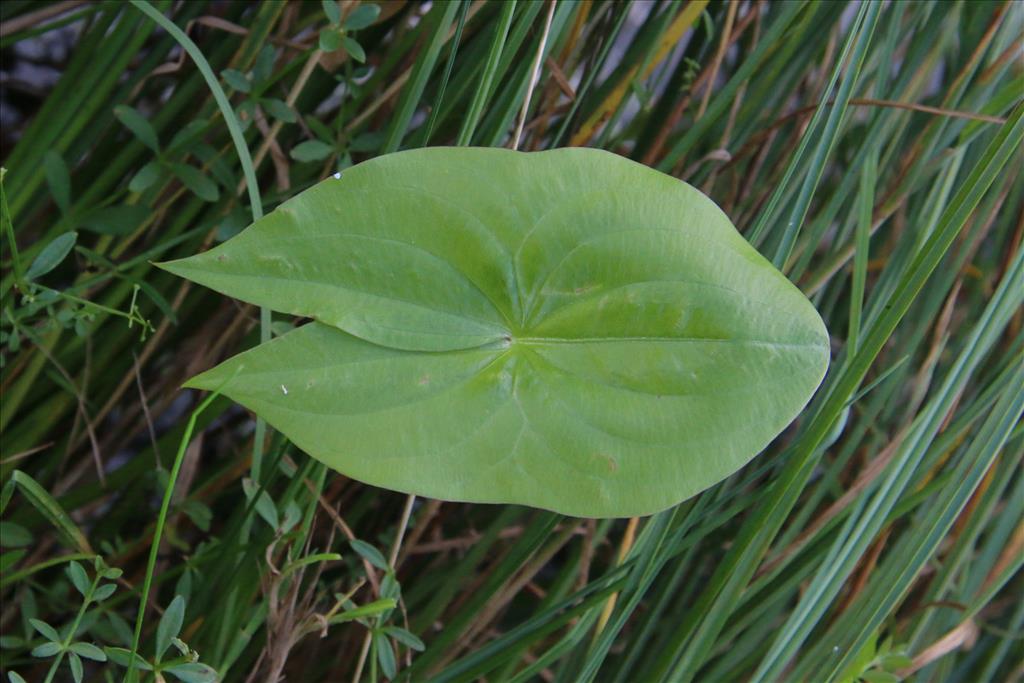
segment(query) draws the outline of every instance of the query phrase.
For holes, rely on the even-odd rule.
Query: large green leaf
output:
[[[585,148],[526,154],[496,149],[434,148],[387,155],[353,167],[297,196],[222,246],[163,267],[226,294],[283,312],[314,318],[312,322],[190,380],[189,387],[217,389],[252,409],[313,456],[351,477],[388,488],[451,500],[523,503],[577,516],[624,516],[650,513],[673,505],[731,474],[762,449],[798,414],[822,379],[829,358],[828,334],[810,302],[747,243],[713,202],[687,184],[612,154]]]

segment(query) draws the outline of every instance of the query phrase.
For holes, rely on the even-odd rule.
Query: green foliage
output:
[[[134,109],[124,104],[116,107],[114,112],[122,124],[129,129],[133,136],[156,154],[156,160],[145,165],[131,178],[128,188],[131,192],[140,193],[148,189],[167,174],[177,178],[186,188],[205,201],[216,202],[220,195],[219,188],[203,171],[190,164],[171,160],[177,157],[174,151],[185,151],[199,155],[200,149],[195,146],[182,149],[183,143],[187,140],[177,136],[172,142],[168,150],[163,150],[160,145],[157,134],[147,119]]]
[[[634,2],[184,3],[38,3],[0,2],[5,70],[55,75],[56,81],[6,82],[0,217],[0,676],[4,681],[125,681],[130,663],[140,680],[341,680],[464,681],[658,683],[662,681],[1002,681],[1016,673],[1024,622],[1019,524],[1024,515],[1024,377],[1021,143],[1020,11],[1010,2]],[[522,121],[517,150],[535,152],[570,146],[608,150],[685,181],[711,198],[747,240],[811,301],[829,330],[832,364],[812,403],[750,465],[671,509],[637,520],[581,520],[520,506],[453,503],[396,494],[334,473],[224,396],[211,399],[179,388],[189,377],[259,343],[285,344],[316,327],[303,318],[256,308],[182,281],[152,265],[204,252],[321,181],[343,187],[379,156],[429,146],[511,147]],[[772,406],[774,392],[754,389],[728,410],[723,433],[742,433],[752,406]],[[487,168],[467,179],[464,203],[504,188],[481,188]],[[403,189],[382,181],[364,202],[375,207]],[[390,393],[388,375],[367,394],[344,397],[353,406]],[[596,199],[610,203],[633,192],[626,177]],[[443,416],[449,425],[472,421],[464,407]],[[443,182],[431,165],[411,185]]]
[[[432,150],[395,154],[362,164],[299,195],[237,237],[197,257],[161,264],[167,270],[254,304],[317,320],[189,381],[188,386],[222,391],[260,414],[301,448],[347,476],[390,488],[441,499],[530,504],[577,516],[605,517],[650,514],[680,502],[734,472],[774,438],[809,400],[828,364],[827,332],[809,302],[747,244],[710,200],[684,184],[610,154],[588,150],[567,150],[531,155],[490,150]],[[730,430],[733,410],[749,416],[743,430]]]
[[[351,32],[366,28],[375,22],[380,13],[380,6],[373,4],[358,4],[343,21],[340,7],[335,0],[322,0],[322,6],[329,23],[327,27],[320,30],[318,45],[320,50],[327,53],[335,52],[341,50],[355,61],[361,63],[366,62],[366,54],[361,44],[350,35]]]
[[[62,633],[38,618],[27,618],[33,628],[45,641],[32,648],[30,655],[36,658],[53,660],[46,675],[45,682],[52,682],[65,656],[74,682],[81,683],[84,678],[84,659],[105,663],[108,658],[102,649],[91,643],[77,640],[79,628],[91,604],[100,603],[110,598],[117,588],[114,583],[100,583],[105,580],[114,580],[121,576],[120,570],[108,568],[98,555],[93,562],[95,574],[92,579],[83,566],[74,560],[69,563],[66,572],[72,584],[81,597],[82,603],[71,625]]]

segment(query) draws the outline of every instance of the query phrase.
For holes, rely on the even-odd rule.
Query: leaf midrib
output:
[[[515,337],[510,340],[511,345],[519,344],[531,346],[542,346],[552,344],[574,344],[652,342],[708,343],[739,344],[761,346],[791,348],[824,348],[825,344],[821,342],[781,342],[753,339],[698,337],[661,337],[639,336],[625,336],[623,337],[591,337],[569,338],[545,337]]]

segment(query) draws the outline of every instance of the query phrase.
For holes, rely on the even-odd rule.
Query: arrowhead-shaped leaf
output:
[[[771,441],[803,408],[825,373],[829,355],[827,330],[809,301],[745,241],[711,200],[682,182],[607,152],[580,148],[528,154],[495,149],[433,148],[388,155],[359,165],[302,193],[221,246],[163,267],[231,296],[315,321],[191,379],[189,387],[218,389],[258,413],[308,453],[349,476],[380,486],[450,500],[528,504],[578,516],[628,516],[652,513],[684,500],[737,470]]]

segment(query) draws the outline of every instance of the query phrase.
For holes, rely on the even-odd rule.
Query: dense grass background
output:
[[[6,1],[0,7],[4,178],[2,312],[0,670],[15,680],[122,680],[131,647],[166,680],[291,681],[613,681],[1007,681],[1024,679],[1024,523],[1023,334],[1024,265],[1021,166],[1024,6],[1009,2],[522,1],[369,3],[162,1],[152,5],[196,42],[188,51],[137,4]],[[191,375],[298,322],[256,310],[153,269],[149,262],[200,252],[333,171],[379,154],[424,145],[512,146],[522,120],[520,150],[583,144],[613,150],[686,180],[710,194],[748,238],[812,298],[833,335],[833,368],[806,413],[749,467],[677,508],[640,520],[578,520],[524,508],[415,500],[330,473],[275,435],[223,398],[194,413],[202,396],[177,388]],[[221,84],[233,110],[226,118],[197,64]],[[240,156],[231,128],[249,151]]]

